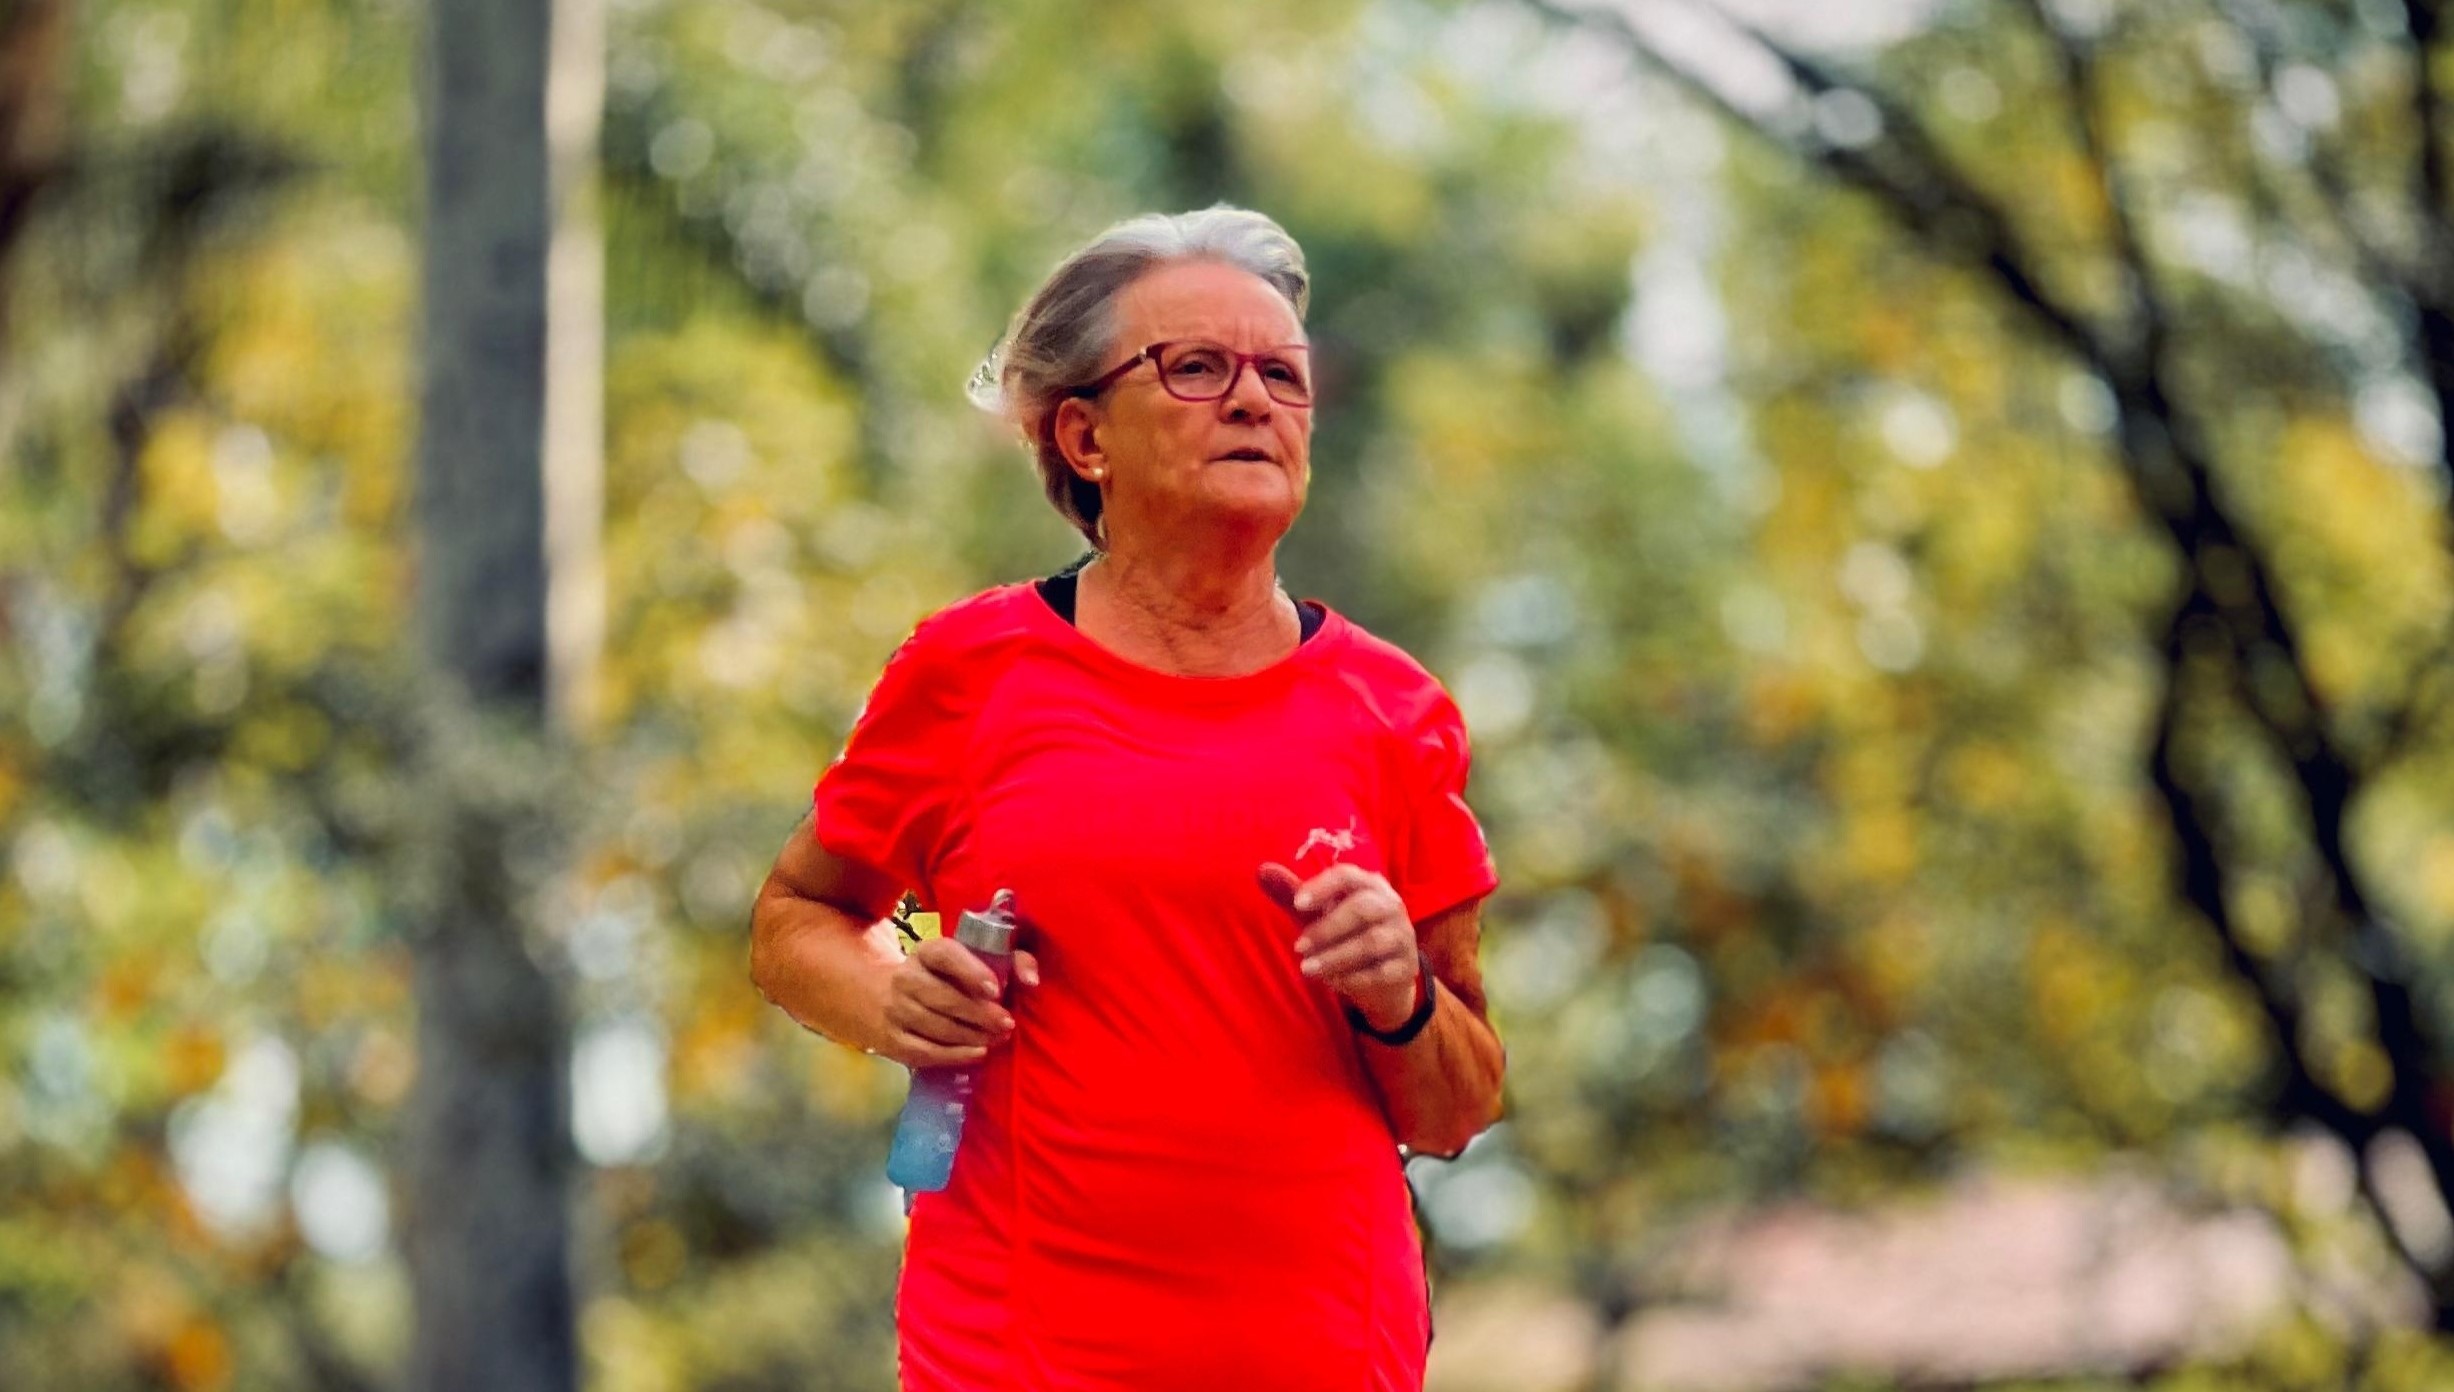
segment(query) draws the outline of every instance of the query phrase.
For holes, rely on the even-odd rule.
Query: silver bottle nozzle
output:
[[[1004,954],[1011,953],[1018,924],[1013,914],[1014,896],[1010,890],[999,890],[986,910],[965,911],[959,918],[955,937],[958,942],[978,952]]]

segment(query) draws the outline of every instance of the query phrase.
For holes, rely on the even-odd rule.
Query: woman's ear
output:
[[[1095,482],[1105,479],[1109,466],[1097,435],[1097,414],[1090,403],[1076,396],[1058,402],[1051,423],[1051,436],[1062,456],[1077,476]]]

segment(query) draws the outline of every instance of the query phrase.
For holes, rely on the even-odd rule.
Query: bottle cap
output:
[[[1000,890],[987,910],[966,911],[960,917],[955,937],[958,942],[978,952],[1004,954],[1013,951],[1013,941],[1018,925],[1011,912],[1013,897],[1010,891]]]

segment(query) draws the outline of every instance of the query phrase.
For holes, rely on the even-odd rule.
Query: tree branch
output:
[[[2133,215],[2134,193],[2113,154],[2103,110],[2104,96],[2096,78],[2093,49],[2059,28],[2040,0],[2014,0],[2052,52],[2075,138],[2084,157],[2107,224],[2112,253],[2123,272],[2125,351],[2147,366],[2162,362],[2169,320]]]
[[[2194,631],[2213,627],[2216,620],[2200,596],[2185,596],[2166,627],[2161,650],[2167,671],[2149,764],[2150,776],[2174,836],[2175,878],[2184,898],[2212,934],[2230,971],[2250,992],[2268,1026],[2284,1077],[2274,1102],[2282,1120],[2308,1119],[2342,1139],[2356,1156],[2379,1129],[2379,1121],[2344,1102],[2318,1080],[2303,1053],[2304,1021],[2299,1006],[2246,944],[2228,903],[2212,808],[2205,805],[2181,766],[2180,742],[2188,727],[2189,642]]]
[[[2218,634],[2242,702],[2267,742],[2291,768],[2308,818],[2308,835],[2326,871],[2332,912],[2343,947],[2367,981],[2379,1041],[2393,1063],[2385,1120],[2418,1138],[2440,1194],[2454,1200],[2454,1137],[2436,1113],[2444,1058],[2411,990],[2400,945],[2372,911],[2346,846],[2346,816],[2363,778],[2329,725],[2325,701],[2281,604],[2274,569],[2216,493],[2212,452],[2169,385],[2158,328],[2117,343],[2045,289],[2004,213],[1956,171],[1899,103],[1845,84],[1761,33],[1723,21],[1778,63],[1806,95],[1855,91],[1891,124],[1867,150],[1804,142],[1768,128],[1695,72],[1660,51],[1621,14],[1563,7],[1554,0],[1527,0],[1546,15],[1609,32],[1651,67],[1802,162],[1875,197],[1877,205],[1943,260],[1988,273],[2046,336],[2063,345],[2111,386],[2116,401],[2121,459],[2137,493],[2187,564],[2181,612]],[[2211,843],[2185,846],[2186,887],[2200,906],[2221,899],[2221,854]],[[2141,315],[2151,322],[2164,314],[2134,231],[2116,231]],[[2099,133],[2087,139],[2109,202],[2120,192]],[[2454,1325],[2454,1288],[2432,1279],[2439,1320]],[[2065,75],[2085,85],[2087,66],[2064,44]],[[2295,1099],[2317,1114],[2328,1112],[2322,1092]],[[2454,375],[2454,348],[2438,360]],[[2428,170],[2441,177],[2431,140]]]
[[[2411,38],[2411,124],[2417,147],[2408,182],[2409,213],[2419,250],[2420,263],[2412,284],[2421,373],[2432,393],[2440,421],[2439,467],[2449,479],[2454,479],[2454,256],[2450,256],[2445,221],[2449,211],[2449,175],[2442,133],[2443,104],[2432,75],[2443,30],[2442,0],[2404,0],[2403,11]]]
[[[2215,495],[2211,454],[2169,390],[2164,363],[2145,343],[2120,344],[2046,289],[2002,210],[1958,172],[1912,117],[1888,96],[1845,85],[1811,61],[1732,21],[1728,26],[1776,61],[1812,96],[1845,90],[1859,94],[1885,117],[1887,133],[1868,151],[1804,143],[1770,130],[1700,76],[1661,52],[1620,13],[1564,7],[1555,0],[1526,0],[1547,17],[1606,31],[1650,66],[1783,151],[1874,197],[1878,206],[1942,259],[1989,275],[2047,337],[2062,345],[2111,387],[2116,400],[2124,461],[2138,494],[2189,563],[2194,582],[2216,597],[2240,662],[2258,677],[2251,688],[2257,710],[2301,774],[2322,834],[2340,844],[2340,824],[2355,768],[2326,723],[2326,704],[2280,604],[2272,567]],[[2152,292],[2143,260],[2125,267],[2137,295]]]

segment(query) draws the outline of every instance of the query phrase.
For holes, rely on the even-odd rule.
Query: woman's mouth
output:
[[[1219,461],[1262,462],[1274,462],[1265,451],[1252,447],[1243,447],[1221,454],[1215,458]]]

